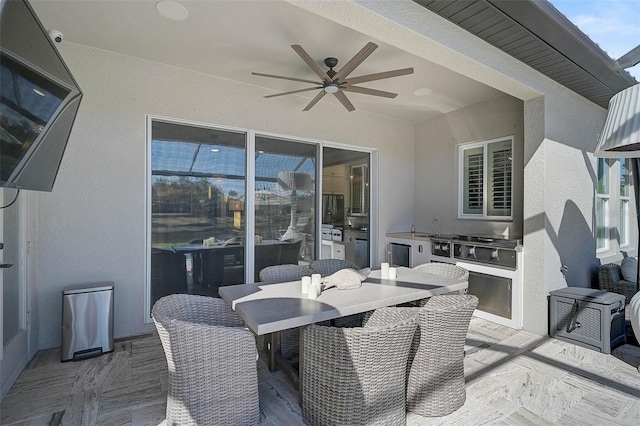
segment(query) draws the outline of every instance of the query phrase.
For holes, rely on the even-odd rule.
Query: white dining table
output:
[[[225,286],[219,287],[219,294],[244,321],[257,336],[275,332],[277,338],[280,331],[374,310],[380,308],[418,300],[446,293],[468,289],[468,281],[423,272],[404,267],[397,267],[397,279],[381,279],[381,270],[373,270],[360,288],[344,290],[333,287],[325,290],[315,299],[309,299],[302,291],[301,281],[296,281],[272,284],[260,283]],[[272,348],[269,368],[273,370],[277,367],[286,368],[279,356],[279,347]],[[302,348],[302,338],[300,342]]]
[[[467,281],[440,276],[399,266],[396,279],[380,279],[381,270],[373,270],[359,289],[344,290],[333,287],[325,290],[315,299],[308,299],[306,294],[302,293],[301,281],[296,281],[272,284],[261,283],[224,286],[219,288],[220,295],[245,322],[257,336],[369,311],[379,308],[418,300],[449,292],[463,290],[469,286]]]

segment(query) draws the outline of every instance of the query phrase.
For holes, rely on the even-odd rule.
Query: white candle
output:
[[[394,267],[389,267],[388,273],[389,279],[396,279],[397,275],[397,269]]]
[[[312,274],[311,279],[311,284],[315,285],[319,290],[321,283],[321,275],[319,274]]]
[[[389,277],[389,263],[383,262],[385,263],[381,263],[381,278],[384,279],[388,279]]]
[[[308,287],[308,292],[307,297],[310,299],[316,299],[317,297],[320,293],[321,279],[321,275],[319,274],[312,274],[311,279],[310,285]]]
[[[311,282],[311,277],[307,276],[303,276],[302,279],[302,284],[301,288],[302,294],[307,294],[308,292],[308,288]]]
[[[314,286],[313,279],[311,283],[308,287],[307,298],[310,299],[316,299],[318,295],[318,291],[319,289],[315,284]]]

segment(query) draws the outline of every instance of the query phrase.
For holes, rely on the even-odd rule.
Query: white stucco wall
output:
[[[460,109],[431,120],[416,125],[415,136],[415,222],[417,230],[450,234],[500,234],[508,227],[510,235],[522,236],[523,166],[523,101],[505,95],[499,98]],[[513,221],[497,221],[458,219],[458,144],[487,140],[514,135],[513,216]],[[433,229],[433,219],[437,219],[437,229]]]
[[[606,111],[521,62],[410,0],[387,2],[364,0],[346,2],[290,1],[294,4],[424,58],[495,88],[524,102],[524,182],[523,233],[525,248],[524,328],[544,335],[548,330],[548,292],[564,286],[589,286],[597,263],[593,241],[594,169],[596,161],[593,155],[598,135],[606,117]],[[560,272],[560,265],[566,261],[569,268],[566,282]]]
[[[154,327],[144,322],[146,216],[145,211],[146,114],[150,114],[318,140],[370,147],[379,149],[379,184],[384,200],[379,210],[378,226],[381,231],[402,225],[410,226],[413,208],[413,124],[357,111],[349,113],[341,106],[321,102],[310,112],[302,112],[306,99],[293,96],[264,100],[265,89],[74,44],[66,43],[59,46],[62,56],[85,93],[53,192],[37,194],[37,297],[39,348],[46,348],[60,345],[61,291],[66,285],[111,280],[115,282],[115,337],[146,333]],[[379,257],[384,249],[379,246]]]

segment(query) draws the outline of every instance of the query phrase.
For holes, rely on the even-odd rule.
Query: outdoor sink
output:
[[[413,233],[415,234],[411,234],[415,237],[429,238],[435,236],[435,234],[431,233]]]

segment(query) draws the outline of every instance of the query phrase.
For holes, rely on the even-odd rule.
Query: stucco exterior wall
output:
[[[413,207],[413,124],[357,111],[348,113],[342,106],[319,102],[311,112],[302,112],[306,99],[293,96],[264,100],[264,89],[79,45],[66,43],[59,46],[63,57],[84,92],[84,96],[53,192],[37,194],[37,298],[39,347],[46,348],[60,345],[61,290],[65,285],[111,280],[115,282],[115,338],[150,331],[154,326],[145,323],[144,300],[145,290],[146,192],[146,115],[150,114],[200,122],[379,149],[379,191],[385,195],[379,210],[378,226],[382,231],[411,223]]]
[[[532,68],[411,1],[382,2],[373,0],[357,0],[353,2],[299,2],[291,0],[295,4],[392,45],[486,84],[524,102],[524,168],[523,233],[525,249],[524,310],[524,329],[545,335],[548,330],[548,292],[554,289],[567,286],[589,286],[598,262],[593,241],[595,168],[596,161],[593,155],[598,135],[604,123],[606,111]],[[570,263],[566,281],[559,270],[563,261]],[[417,178],[416,185],[422,184]]]
[[[415,224],[417,230],[450,234],[502,234],[507,227],[510,235],[522,236],[523,168],[523,148],[524,144],[523,115],[523,105],[522,101],[506,95],[497,99],[463,108],[417,125],[415,132]],[[510,221],[494,221],[470,219],[458,219],[458,146],[463,143],[487,140],[514,135],[513,162],[514,166],[513,181],[514,189],[512,202],[514,219]],[[437,219],[437,229],[433,229],[433,219]]]

